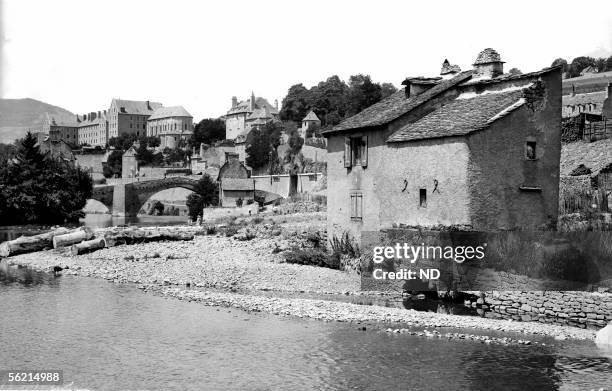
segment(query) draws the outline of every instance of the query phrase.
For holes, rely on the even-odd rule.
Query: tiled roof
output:
[[[302,121],[321,121],[313,110],[310,110],[306,116],[304,117]]]
[[[525,80],[531,79],[538,76],[542,75],[561,68],[561,66],[556,66],[554,67],[548,67],[538,71],[521,74],[514,74],[506,73],[495,78],[475,79],[466,81],[463,85],[486,85],[498,83],[503,82]]]
[[[147,107],[147,101],[137,101],[129,100],[113,99],[120,113],[134,114],[141,115],[151,115],[154,111],[162,106],[162,104],[158,102],[153,102],[149,101],[149,105]],[[121,111],[121,108],[124,108],[124,111]]]
[[[251,113],[250,103],[250,99],[247,99],[240,102],[235,106],[231,108],[228,111],[226,115],[236,114],[243,113]],[[260,108],[264,108],[264,107],[268,108],[269,112],[274,115],[278,115],[278,110],[265,99],[266,98],[258,97],[255,100],[255,109]]]
[[[268,107],[264,106],[260,108],[256,108],[247,118],[247,120],[264,119],[272,119],[273,117]]]
[[[498,92],[492,91],[463,99],[461,95],[453,100],[415,122],[401,128],[389,137],[388,142],[399,142],[423,139],[465,135],[488,126],[489,124],[506,115],[524,103],[522,91],[514,89],[506,92]]]
[[[157,108],[149,118],[149,120],[173,117],[193,117],[183,106],[172,106],[170,107],[161,107]]]
[[[394,120],[407,113],[436,96],[464,81],[468,80],[474,71],[465,71],[450,79],[441,81],[435,86],[418,95],[411,97],[407,99],[403,90],[398,91],[377,103],[367,108],[355,115],[343,121],[332,129],[322,133],[327,134],[339,131],[374,126],[384,125]]]
[[[589,112],[595,114],[601,114],[602,112],[603,104],[607,97],[607,92],[603,91],[589,93],[572,95],[562,95],[562,106],[572,106],[592,104],[597,104],[596,108]]]
[[[223,190],[234,190],[253,191],[255,187],[253,179],[229,178],[221,178],[221,186]]]

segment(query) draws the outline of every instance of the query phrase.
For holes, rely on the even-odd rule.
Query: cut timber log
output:
[[[72,255],[77,255],[97,250],[106,247],[106,240],[103,238],[95,238],[95,239],[84,241],[80,243],[72,245],[71,250]]]
[[[168,240],[169,241],[185,241],[192,240],[194,236],[193,232],[186,232],[183,230],[168,228],[158,228],[150,229],[132,229],[112,230],[105,233],[106,245],[110,247],[123,244],[133,244],[151,242]]]
[[[46,248],[51,248],[53,245],[53,240],[55,236],[62,235],[70,232],[70,230],[62,227],[49,232],[32,236],[22,236],[13,240],[4,242],[0,244],[0,257],[6,257],[23,253],[40,251]]]
[[[53,239],[53,247],[57,249],[63,247],[78,243],[82,241],[92,239],[94,235],[90,228],[82,227],[74,231],[63,235],[55,236]]]

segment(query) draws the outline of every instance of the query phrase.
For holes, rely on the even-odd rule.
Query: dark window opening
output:
[[[426,189],[420,189],[419,192],[419,206],[424,208],[427,207],[427,198]]]
[[[534,141],[530,141],[526,142],[526,159],[531,160],[535,160],[536,158],[536,142]]]

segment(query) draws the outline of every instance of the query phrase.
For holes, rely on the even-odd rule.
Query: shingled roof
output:
[[[161,107],[157,108],[149,118],[149,120],[165,118],[176,117],[193,117],[183,106],[172,106],[170,107]]]
[[[402,127],[388,138],[387,142],[399,142],[435,138],[466,135],[477,130],[485,128],[498,119],[503,117],[524,104],[523,94],[522,90],[510,89],[509,91],[489,92],[476,95],[465,93],[415,122]]]
[[[310,110],[307,114],[302,120],[303,121],[321,121],[313,110]]]
[[[141,115],[150,115],[157,109],[163,105],[158,102],[153,102],[116,99],[113,99],[118,109],[122,113]],[[123,108],[123,111],[120,110]]]
[[[247,99],[240,102],[235,106],[231,108],[228,111],[226,115],[229,115],[243,113],[248,113],[252,112],[250,106],[250,99]],[[255,97],[255,109],[262,108],[267,108],[271,114],[277,115],[278,111],[275,106],[271,105],[265,98],[259,97]]]
[[[469,79],[472,75],[473,71],[470,70],[459,74],[451,79],[441,81],[436,85],[420,94],[406,99],[404,90],[400,90],[379,102],[367,108],[355,115],[345,120],[332,129],[322,132],[328,134],[345,130],[384,125],[394,120],[407,113],[441,93]]]
[[[590,93],[571,95],[562,95],[562,106],[572,106],[592,104],[597,104],[596,108],[589,113],[596,114],[602,114],[603,104],[607,97],[607,91],[599,91]]]

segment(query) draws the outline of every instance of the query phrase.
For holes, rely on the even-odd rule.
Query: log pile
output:
[[[16,239],[4,242],[0,244],[0,257],[6,257],[24,253],[34,252],[43,250],[46,248],[51,248],[54,246],[53,241],[56,236],[67,234],[70,230],[62,227],[46,233],[32,236],[22,236]]]
[[[0,244],[0,257],[6,257],[18,254],[40,251],[53,248],[59,250],[69,247],[71,255],[78,255],[104,248],[120,245],[127,245],[160,241],[187,241],[193,239],[198,229],[177,227],[162,227],[146,228],[130,227],[126,228],[115,227],[99,231],[95,233],[89,228],[84,227],[71,230],[66,228],[60,228],[43,234],[27,237],[23,236],[14,240],[4,242]]]

